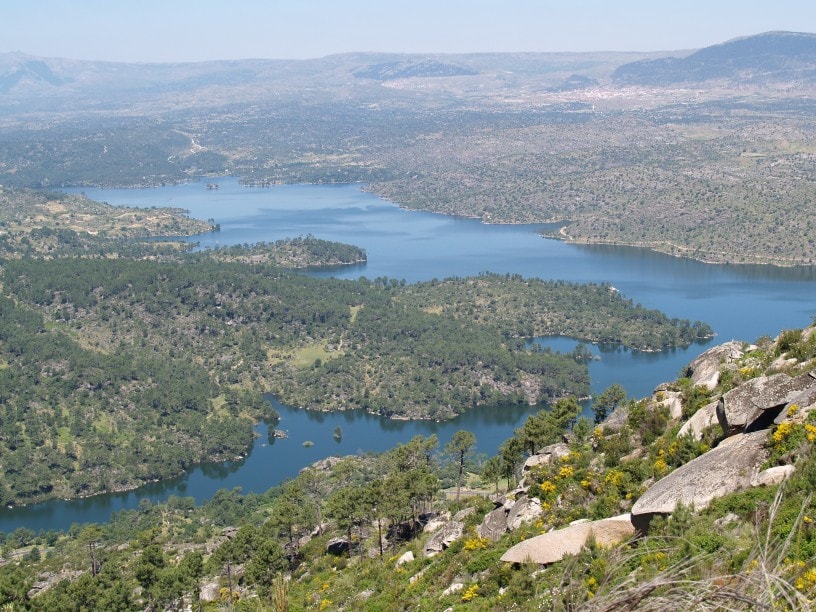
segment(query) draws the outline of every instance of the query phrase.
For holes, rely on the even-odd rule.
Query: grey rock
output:
[[[720,371],[723,364],[732,362],[742,357],[742,342],[732,341],[711,348],[701,354],[687,366],[687,374],[695,386],[702,386],[710,390],[715,389],[719,381]]]
[[[564,443],[554,443],[543,448],[537,453],[527,458],[522,468],[522,474],[526,474],[531,469],[535,466],[549,464],[554,460],[569,455],[570,451],[570,447]]]
[[[725,435],[745,430],[755,424],[766,411],[773,409],[781,409],[798,397],[808,396],[816,387],[816,379],[808,373],[794,378],[782,373],[750,380],[727,392],[721,399],[717,407],[717,417]]]
[[[207,582],[202,585],[200,591],[200,597],[201,601],[207,603],[216,601],[220,595],[220,584],[218,580]]]
[[[661,391],[663,399],[659,400],[655,397],[656,404],[661,405],[669,410],[670,419],[680,419],[682,416],[682,393],[675,391]]]
[[[780,484],[795,472],[795,467],[792,465],[784,465],[782,466],[775,466],[758,473],[755,478],[751,481],[752,486],[772,486]]]
[[[406,551],[396,562],[396,568],[404,564],[409,563],[415,560],[414,555],[412,551]]]
[[[603,421],[602,425],[604,429],[615,432],[620,430],[628,424],[628,420],[629,412],[627,404],[621,404],[613,410],[613,412]]]
[[[722,517],[714,521],[714,523],[717,527],[721,527],[738,522],[740,519],[740,517],[734,513],[730,512]]]
[[[508,514],[503,507],[499,507],[486,515],[480,525],[475,528],[479,537],[489,539],[496,542],[507,530],[507,518]]]
[[[447,588],[442,592],[442,595],[445,596],[455,593],[462,590],[465,585],[460,582],[454,582]]]
[[[450,512],[444,512],[438,516],[429,520],[423,527],[423,532],[428,533],[435,532],[444,526],[451,518]]]
[[[750,486],[767,456],[764,444],[768,434],[765,430],[728,437],[717,447],[694,459],[652,485],[636,502],[632,508],[632,521],[641,532],[648,531],[648,523],[654,514],[671,514],[680,503],[699,510],[707,506],[713,499]]]
[[[454,521],[462,521],[469,516],[475,512],[475,507],[468,507],[461,510],[454,515],[452,519]]]
[[[595,521],[581,522],[528,539],[512,547],[501,558],[502,562],[523,563],[529,562],[543,564],[553,563],[561,560],[567,555],[577,554],[586,544],[591,535],[599,546],[609,546],[629,539],[634,535],[635,531],[628,514]]]
[[[424,551],[425,557],[432,557],[449,547],[452,543],[462,537],[464,530],[464,523],[459,521],[452,521],[448,523],[426,542]]]
[[[530,522],[539,517],[542,513],[542,508],[540,500],[536,498],[523,497],[515,503],[508,513],[507,518],[507,527],[510,531],[517,529],[522,525]]]
[[[718,423],[716,411],[718,402],[715,401],[708,404],[696,412],[681,428],[678,433],[678,437],[690,434],[694,440],[698,441],[702,439],[703,432],[708,428]]]

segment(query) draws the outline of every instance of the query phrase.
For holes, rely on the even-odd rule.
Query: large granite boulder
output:
[[[539,499],[522,496],[517,501],[508,500],[502,505],[486,515],[482,522],[476,529],[479,536],[494,541],[498,540],[504,533],[517,529],[522,525],[538,518],[542,513],[541,503]]]
[[[424,525],[423,530],[425,533],[429,533],[434,532],[443,527],[451,518],[450,512],[445,512],[438,515],[428,519]]]
[[[811,372],[793,378],[783,373],[760,377],[752,379],[727,392],[721,399],[717,407],[717,417],[725,435],[745,430],[753,425],[768,426],[787,404],[805,401],[812,395],[816,395],[816,376]],[[765,413],[771,411],[770,415]]]
[[[702,439],[703,432],[708,428],[718,423],[716,408],[719,403],[715,401],[708,404],[696,412],[681,428],[678,433],[678,437],[686,435],[691,435],[694,440],[699,441]]]
[[[688,365],[686,374],[691,380],[695,386],[702,386],[710,390],[715,389],[718,383],[722,366],[727,363],[732,362],[742,357],[742,342],[732,341],[711,348],[701,354]]]
[[[750,487],[757,476],[760,467],[768,455],[764,445],[768,432],[763,430],[749,433],[738,434],[721,442],[719,446],[694,459],[652,485],[636,502],[632,508],[632,520],[638,530],[644,533],[648,530],[648,523],[655,514],[671,514],[679,503],[700,510],[708,505],[713,499],[741,489]]]
[[[455,541],[461,538],[464,532],[465,524],[460,521],[450,521],[428,540],[425,546],[424,551],[425,557],[432,557],[446,549]]]
[[[677,391],[661,391],[657,397],[661,397],[663,399],[656,399],[656,403],[668,409],[670,418],[676,420],[681,418],[683,410],[682,401],[682,393]]]
[[[522,468],[522,474],[525,475],[534,467],[548,464],[562,457],[569,455],[570,451],[569,445],[562,443],[555,443],[542,448],[539,452],[527,458]]]
[[[549,532],[526,540],[512,547],[501,557],[502,561],[514,563],[530,563],[547,564],[557,562],[566,556],[579,553],[592,535],[599,546],[608,546],[627,540],[633,536],[635,532],[628,513],[615,517],[594,521],[577,522],[565,528]]]
[[[409,550],[402,555],[396,562],[396,567],[399,567],[404,564],[413,562],[415,559],[413,552]]]
[[[541,516],[542,512],[541,501],[537,498],[521,497],[510,509],[507,515],[507,527],[510,531],[517,529],[523,524],[531,522]]]
[[[501,536],[507,532],[507,519],[508,513],[506,509],[502,506],[487,514],[480,525],[475,528],[479,537],[488,539],[492,541],[497,541]]]
[[[758,473],[755,478],[751,481],[752,486],[774,486],[780,484],[792,475],[795,471],[795,466],[787,464],[789,465],[774,466]]]
[[[603,429],[613,432],[621,431],[628,423],[629,411],[628,404],[624,403],[615,408],[611,414],[603,421],[602,425]]]

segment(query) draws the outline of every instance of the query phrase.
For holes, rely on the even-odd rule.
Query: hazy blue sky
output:
[[[48,57],[141,62],[252,58],[305,58],[352,51],[437,52],[518,51],[672,50],[698,48],[740,36],[775,30],[816,32],[816,2],[805,0],[587,0],[270,0],[0,0],[0,52],[17,51]]]

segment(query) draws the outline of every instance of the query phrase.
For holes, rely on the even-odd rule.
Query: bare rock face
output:
[[[663,391],[662,394],[663,399],[658,402],[657,403],[667,408],[669,411],[670,418],[676,420],[682,418],[682,393],[675,391]]]
[[[540,500],[536,498],[523,497],[514,504],[507,515],[507,527],[510,531],[517,529],[522,525],[530,522],[539,517],[542,513],[542,508]]]
[[[451,518],[450,512],[446,512],[434,517],[429,519],[423,528],[424,533],[428,533],[436,531],[445,525]]]
[[[404,564],[409,563],[415,560],[414,555],[412,551],[406,551],[396,562],[396,568]]]
[[[452,520],[455,521],[463,521],[469,516],[475,512],[475,507],[467,507],[453,515]]]
[[[732,436],[715,448],[687,463],[653,485],[637,500],[632,509],[632,521],[639,530],[645,533],[653,514],[671,514],[679,503],[700,510],[708,505],[713,499],[744,488],[750,487],[767,455],[764,445],[768,433],[764,430]]]
[[[219,597],[220,593],[220,584],[217,580],[215,581],[206,582],[201,588],[200,595],[200,600],[203,602],[208,603],[216,601]]]
[[[613,411],[602,423],[603,428],[610,431],[619,431],[628,424],[629,411],[627,404],[621,404],[613,410]]]
[[[487,514],[480,525],[475,528],[479,537],[489,539],[496,542],[507,530],[507,510],[502,506]]]
[[[465,587],[464,583],[458,582],[454,582],[442,592],[442,595],[445,596],[461,591]]]
[[[695,386],[702,386],[710,390],[715,389],[719,381],[720,371],[723,364],[735,361],[743,355],[742,349],[743,343],[736,341],[732,341],[711,348],[704,352],[691,362],[687,368],[690,378]]]
[[[780,484],[795,472],[795,467],[792,465],[784,465],[780,466],[775,466],[758,473],[752,481],[752,486],[772,486]]]
[[[504,504],[486,515],[481,524],[475,529],[480,537],[496,541],[505,533],[519,528],[523,524],[533,521],[542,514],[541,501],[537,498],[530,498],[525,496],[515,501],[509,500]]]
[[[559,561],[567,555],[577,554],[586,544],[591,535],[599,546],[609,546],[631,538],[635,532],[628,513],[615,517],[594,521],[581,522],[528,539],[512,547],[501,557],[502,561],[514,563],[530,563],[547,564]]]
[[[457,521],[452,521],[448,523],[433,536],[429,540],[426,544],[424,551],[425,557],[432,557],[446,549],[455,541],[461,538],[464,532],[465,526],[463,522]]]
[[[522,468],[522,475],[526,474],[535,466],[548,464],[562,457],[569,455],[570,451],[569,445],[562,443],[555,443],[542,448],[538,453],[527,458]]]
[[[678,433],[678,437],[690,434],[694,440],[698,441],[702,439],[703,432],[708,428],[718,423],[716,410],[719,403],[715,401],[705,406],[697,411],[681,428]]]
[[[782,373],[750,380],[727,392],[721,399],[717,407],[717,417],[725,435],[745,430],[756,423],[769,410],[782,409],[785,405],[816,394],[816,379],[811,372],[794,378]],[[778,414],[773,414],[770,418],[771,422]]]

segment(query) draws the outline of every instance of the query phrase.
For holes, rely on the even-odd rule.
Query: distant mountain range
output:
[[[673,57],[638,61],[621,66],[612,73],[612,82],[622,85],[652,85],[656,86],[716,80],[739,81],[748,84],[760,84],[791,81],[816,82],[816,34],[788,32],[768,32],[762,34],[740,38],[704,48],[684,57]]]
[[[354,76],[360,78],[367,78],[384,81],[403,78],[422,77],[475,76],[478,72],[456,64],[431,60],[423,60],[421,61],[407,61],[387,62],[368,66],[354,72]]]
[[[444,55],[432,54],[351,53],[306,60],[279,60],[257,59],[187,63],[136,64],[33,57],[20,53],[0,54],[0,112],[6,114],[59,111],[144,112],[262,102],[273,99],[280,101],[358,99],[367,104],[399,99],[414,104],[407,96],[438,96],[443,90],[454,94],[449,99],[496,97],[503,100],[519,91],[567,92],[602,86],[660,86],[717,80],[739,86],[778,83],[808,86],[816,84],[816,33],[771,32],[733,40],[692,52],[616,53],[492,53]],[[423,87],[409,87],[406,80],[424,80]]]

